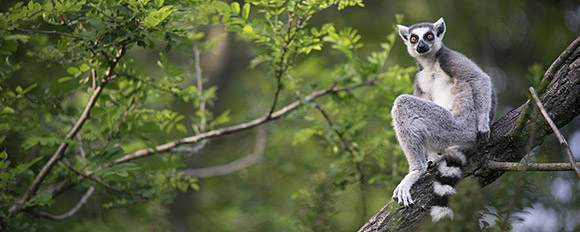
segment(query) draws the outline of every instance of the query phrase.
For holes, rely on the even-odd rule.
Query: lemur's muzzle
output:
[[[428,51],[429,51],[429,47],[426,43],[421,40],[420,42],[419,40],[418,46],[417,44],[416,51],[419,53],[424,53]]]

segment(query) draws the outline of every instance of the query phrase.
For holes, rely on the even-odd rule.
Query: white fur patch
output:
[[[451,79],[441,68],[438,62],[431,67],[425,67],[419,74],[418,83],[420,88],[432,98],[431,100],[435,103],[450,111],[451,111],[455,97],[451,90],[453,86]]]
[[[455,195],[456,193],[456,191],[452,186],[448,185],[443,185],[439,182],[435,181],[433,184],[434,192],[436,194],[439,196],[446,196]]]
[[[418,27],[420,28],[416,28],[411,31],[411,34],[416,34],[419,38],[423,38],[424,34],[430,31],[431,30],[427,27]]]
[[[430,211],[430,213],[433,222],[436,222],[446,217],[449,217],[452,221],[454,216],[454,215],[452,210],[449,207],[433,206]]]
[[[438,169],[442,176],[449,177],[461,177],[462,173],[461,168],[459,167],[447,167],[447,164],[445,160],[442,160],[439,165],[438,168]]]

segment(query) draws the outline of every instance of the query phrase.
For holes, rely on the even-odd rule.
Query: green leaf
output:
[[[36,196],[37,199],[41,202],[45,203],[51,200],[52,198],[52,193],[48,191],[40,191]]]
[[[84,63],[79,67],[81,72],[85,72],[89,70],[90,68],[90,66],[88,64]]]
[[[153,12],[153,13],[148,14],[142,22],[143,25],[149,28],[155,27],[156,26],[165,20],[169,15],[177,9],[173,6],[169,5],[165,6],[158,10]]]
[[[199,191],[200,188],[198,184],[196,183],[191,183],[190,186],[190,188],[196,191]]]
[[[252,26],[248,24],[249,25],[245,25],[243,28],[243,32],[246,34],[250,35],[255,34],[253,30],[253,27]]]
[[[0,113],[1,114],[14,114],[15,112],[16,111],[12,108],[8,106],[4,106],[4,107]]]
[[[116,169],[115,174],[121,177],[128,177],[128,172],[124,170],[117,170]]]
[[[226,3],[222,1],[216,1],[211,3],[214,8],[220,12],[229,12],[230,10],[230,6]]]
[[[94,18],[89,18],[88,20],[90,25],[91,25],[98,30],[104,30],[106,27],[106,25],[101,21]]]
[[[319,134],[320,136],[321,132],[315,129],[311,128],[305,128],[295,133],[293,142],[291,143],[295,146],[299,144],[301,144],[309,140],[313,135],[318,134]]]
[[[75,75],[80,74],[80,70],[76,67],[70,67],[67,69],[67,73],[72,74],[70,75]]]
[[[0,159],[4,160],[8,158],[8,154],[7,154],[6,150],[2,150],[4,151],[0,152]],[[0,140],[5,140],[3,139],[6,137],[4,136],[3,136],[4,138],[2,138]]]
[[[61,78],[60,78],[56,81],[59,83],[61,83],[74,79],[73,77],[63,77]]]
[[[163,6],[164,2],[164,0],[156,0],[154,1],[155,3],[157,8],[159,8]]]
[[[184,125],[182,124],[176,124],[175,128],[176,130],[181,132],[185,134],[186,132],[187,134],[187,131]]]
[[[30,86],[23,90],[23,93],[27,93],[31,91],[33,89],[39,84],[35,83],[31,85]]]
[[[7,40],[21,41],[23,43],[27,43],[27,42],[30,37],[31,36],[19,34],[14,34],[16,35],[8,35],[4,36],[4,39]]]
[[[249,3],[245,3],[242,10],[242,17],[247,20],[249,16],[250,10],[250,5]]]
[[[232,2],[231,4],[231,8],[232,12],[234,15],[238,15],[240,12],[240,6],[238,2]]]

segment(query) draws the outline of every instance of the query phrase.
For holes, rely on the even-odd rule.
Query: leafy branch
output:
[[[177,147],[181,145],[196,143],[202,140],[222,136],[247,130],[252,128],[280,118],[295,110],[300,106],[315,99],[326,95],[343,91],[348,91],[362,87],[374,85],[377,81],[373,80],[369,80],[364,82],[341,87],[333,87],[328,89],[315,91],[304,98],[305,101],[297,100],[272,113],[269,117],[267,115],[247,122],[227,127],[212,130],[192,136],[179,139],[151,148],[141,149],[131,153],[127,154],[122,157],[115,160],[110,163],[103,165],[91,171],[87,172],[87,175],[91,175],[104,169],[123,163],[163,152],[169,151],[173,148]]]
[[[83,112],[71,130],[65,135],[65,140],[73,138],[80,130],[89,117],[91,109],[95,106],[96,102],[107,83],[116,77],[113,73],[117,65],[125,53],[126,48],[122,46],[118,51],[115,57],[111,60],[103,78],[102,77],[101,83],[94,91]],[[43,167],[28,188],[18,201],[18,204],[23,204],[30,199],[31,195],[33,195],[57,162],[62,159],[69,144],[66,141],[60,144],[57,150]],[[9,211],[8,217],[10,217],[22,209],[17,205],[13,205]]]

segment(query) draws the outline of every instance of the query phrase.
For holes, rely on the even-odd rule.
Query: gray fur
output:
[[[400,95],[395,101],[392,110],[393,125],[400,145],[405,153],[410,168],[409,172],[394,191],[393,197],[406,206],[414,203],[410,194],[410,187],[427,171],[427,162],[425,158],[426,153],[433,162],[443,159],[442,163],[458,159],[462,161],[459,165],[463,165],[465,161],[465,154],[471,153],[481,139],[488,139],[491,123],[495,114],[495,94],[490,78],[473,62],[463,55],[444,46],[442,42],[446,29],[445,23],[442,18],[434,23],[421,23],[406,27],[398,24],[400,36],[406,44],[408,52],[417,62],[418,70],[415,80],[415,87],[413,95]],[[451,172],[453,166],[440,166],[440,173],[452,173],[458,181],[460,177],[456,172]],[[451,212],[443,210],[433,210],[432,215],[438,212]],[[441,219],[441,214],[436,217]]]

